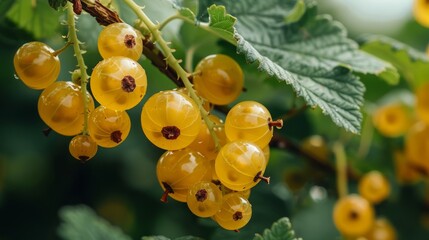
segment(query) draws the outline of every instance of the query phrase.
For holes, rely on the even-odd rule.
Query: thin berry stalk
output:
[[[335,155],[336,164],[337,182],[337,190],[340,198],[347,196],[348,192],[347,185],[347,159],[343,144],[339,142],[335,142],[333,146],[333,151]]]
[[[89,76],[86,71],[87,67],[85,64],[82,51],[80,48],[80,43],[77,36],[76,21],[76,17],[73,9],[73,5],[69,2],[67,5],[67,11],[68,33],[68,41],[73,44],[74,53],[77,60],[78,66],[81,72],[81,87],[82,95],[84,106],[84,122],[82,134],[84,135],[88,135],[88,103],[89,101],[87,93],[87,85]]]
[[[166,56],[165,60],[170,67],[174,69],[179,77],[183,82],[188,91],[191,98],[195,101],[199,108],[202,117],[206,124],[215,143],[216,148],[219,149],[220,145],[219,140],[214,130],[215,124],[210,120],[208,116],[209,114],[204,108],[201,100],[194,90],[191,83],[188,78],[188,73],[182,68],[178,59],[176,59],[172,53],[172,51],[162,36],[158,25],[154,24],[149,18],[142,10],[143,9],[132,0],[124,0],[125,3],[134,11],[137,16],[146,26],[152,35],[153,39],[160,47]]]

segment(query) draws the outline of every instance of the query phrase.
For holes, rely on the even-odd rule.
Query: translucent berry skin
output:
[[[417,89],[415,94],[416,98],[416,102],[415,109],[420,120],[424,121],[427,124],[429,124],[429,83],[426,83]]]
[[[213,109],[214,105],[204,99],[201,99],[203,108],[208,112],[209,112]],[[178,88],[174,89],[174,90],[182,93],[188,96],[189,96],[187,88],[183,87],[182,88]],[[200,94],[196,91],[195,91],[198,96]]]
[[[114,110],[127,110],[137,105],[143,98],[146,93],[147,87],[147,77],[144,69],[140,65],[140,64],[133,60],[125,57],[110,57],[112,58],[105,59],[98,63],[92,71],[90,85],[92,92],[96,100],[102,105]]]
[[[241,140],[253,142],[259,146],[260,148],[264,148],[270,141],[273,135],[273,128],[269,126],[269,121],[271,120],[271,116],[269,112],[266,107],[259,103],[254,101],[244,101],[235,105],[228,113],[226,117],[225,124],[225,133],[229,141]]]
[[[413,13],[416,21],[423,26],[428,27],[429,29],[429,5],[428,1],[424,0],[415,0],[414,2]]]
[[[127,57],[136,61],[141,57],[143,48],[142,38],[140,33],[131,26],[125,23],[114,23],[109,25],[102,30],[99,35],[98,42],[98,49],[101,55],[104,59],[109,58],[115,56],[120,56]]]
[[[405,150],[406,158],[414,168],[426,173],[429,173],[429,126],[423,122],[417,122],[409,129],[405,137]]]
[[[250,220],[252,215],[252,207],[250,203],[247,199],[242,197],[236,193],[231,193],[224,196],[222,205],[219,212],[214,216],[214,220],[223,228],[229,230],[238,230],[245,226]]]
[[[384,175],[377,171],[372,171],[367,173],[360,179],[358,187],[359,194],[370,202],[374,204],[379,203],[384,200],[389,196],[390,192],[390,185],[388,181],[384,176]]]
[[[220,54],[214,54],[206,57],[199,62],[195,69],[195,73],[193,80],[195,88],[201,96],[210,102],[219,105],[226,105],[236,100],[242,91],[243,87],[244,79],[242,70],[236,61],[228,56]]]
[[[130,118],[126,111],[111,110],[101,105],[94,110],[89,116],[88,123],[88,129],[89,133],[97,144],[102,147],[109,148],[115,147],[122,143],[127,137],[130,131],[131,127],[131,123]]]
[[[396,240],[397,238],[396,230],[395,229],[386,218],[379,218],[375,220],[374,224],[369,233],[366,234],[365,237],[366,240]]]
[[[199,152],[203,155],[210,160],[214,160],[219,152],[216,149],[214,141],[206,124],[202,119],[202,126],[196,138],[188,147],[193,149]],[[214,129],[215,133],[218,138],[220,146],[225,145],[227,141],[226,136],[224,130],[223,123],[221,119],[214,115],[210,115],[209,118],[216,126]]]
[[[355,194],[351,194],[342,198],[338,200],[334,207],[333,216],[334,223],[337,229],[343,234],[347,236],[354,237],[361,236],[369,232],[374,222],[374,211],[372,205],[364,198],[360,196]]]
[[[235,191],[228,188],[222,185],[221,184],[221,188],[224,195],[232,193],[236,193],[240,196],[246,199],[249,199],[251,193],[251,189],[249,189],[242,191]]]
[[[38,113],[41,118],[51,129],[60,134],[67,136],[72,136],[81,133],[83,129],[84,117],[84,105],[82,95],[81,87],[69,81],[59,81],[52,84],[43,91],[40,96],[38,102]],[[89,101],[88,102],[88,111],[90,112],[94,110],[94,102],[89,93],[87,93]]]
[[[72,156],[76,159],[82,162],[85,162],[91,159],[95,156],[98,149],[98,147],[96,143],[90,136],[86,135],[78,135],[74,137],[73,137],[69,145],[69,151]]]
[[[54,82],[55,82],[59,75],[60,71],[60,62],[58,57],[54,55],[54,50],[45,44],[41,42],[29,42],[20,47],[17,51],[14,57],[14,66],[17,76],[22,80],[24,84],[31,88],[36,89],[43,89],[47,87]]]
[[[208,217],[212,216],[218,212],[222,204],[222,193],[220,189],[216,185],[211,182],[206,181],[202,181],[193,185],[188,192],[187,200],[187,204],[192,213],[200,217]]]
[[[194,101],[185,94],[171,90],[169,91],[162,91],[151,96],[144,105],[141,114],[141,123],[143,131],[147,138],[155,145],[160,148],[168,150],[176,150],[184,148],[188,146],[194,141],[198,134],[202,125],[200,112],[198,107]]]
[[[176,200],[182,202],[186,202],[189,189],[196,183],[202,181],[209,181],[211,178],[211,169],[210,162],[197,152],[187,149],[165,152],[160,158],[157,164],[156,170],[159,183],[164,191],[171,197]],[[167,187],[168,187],[174,192],[168,191]],[[166,201],[166,199],[162,199],[162,201]]]
[[[270,157],[270,149],[269,145],[267,145],[263,148],[262,149],[266,162],[265,164],[267,165],[269,161]]]
[[[250,142],[236,141],[227,144],[222,147],[215,161],[215,170],[217,176],[223,185],[232,190],[239,191],[243,191],[251,188],[257,184],[260,180],[257,176],[262,176],[265,170],[266,162],[264,154],[258,146]]]
[[[402,135],[406,132],[410,125],[410,121],[408,117],[408,114],[405,107],[399,104],[391,104],[393,105],[388,105],[380,107],[373,115],[373,119],[374,127],[383,135],[389,137],[397,137]]]

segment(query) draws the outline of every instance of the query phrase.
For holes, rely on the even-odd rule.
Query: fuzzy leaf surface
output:
[[[255,236],[252,240],[303,240],[300,238],[296,238],[295,233],[292,228],[292,226],[288,218],[285,217],[278,220],[278,221],[274,222],[270,229],[265,229],[262,235],[260,234],[255,234]]]

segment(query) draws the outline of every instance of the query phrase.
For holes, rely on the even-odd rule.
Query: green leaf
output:
[[[164,236],[146,236],[141,238],[143,239],[141,240],[171,240],[171,239]],[[190,236],[183,236],[181,237],[176,238],[173,240],[205,240],[203,239],[198,237]]]
[[[271,229],[265,229],[262,235],[258,234],[255,234],[254,240],[303,240],[300,238],[296,238],[290,222],[288,218],[285,217],[280,219],[272,225]]]
[[[10,20],[14,22],[21,28],[32,34],[37,39],[48,37],[56,34],[56,31],[59,26],[59,19],[60,13],[54,10],[49,6],[47,1],[35,1],[36,3],[33,7],[32,1],[26,0],[17,0],[16,2],[6,15]]]
[[[84,239],[93,240],[97,240],[101,239],[106,240],[131,240],[131,238],[123,233],[119,228],[115,227],[110,224],[105,220],[97,216],[93,210],[86,206],[83,205],[79,206],[71,206],[63,207],[60,211],[60,216],[63,221],[59,227],[58,232],[61,238],[67,240],[79,240]]]
[[[209,19],[208,28],[219,36],[231,43],[235,44],[236,40],[234,38],[234,33],[235,31],[234,26],[237,20],[236,18],[226,12],[226,10],[224,6],[220,6],[212,5],[207,10],[207,11],[209,15]],[[200,26],[204,26],[206,25],[202,25]]]
[[[4,0],[0,1],[0,21],[4,20],[3,19],[6,15],[6,14],[13,5],[16,2],[13,0]]]
[[[388,67],[385,63],[359,50],[357,44],[346,37],[346,31],[342,25],[326,15],[316,15],[316,8],[310,6],[299,22],[292,24],[286,24],[287,14],[293,12],[294,5],[287,5],[284,1],[276,0],[262,1],[257,3],[245,0],[237,4],[233,2],[225,2],[229,12],[236,16],[238,20],[234,37],[237,41],[237,48],[239,52],[244,54],[247,60],[252,63],[257,62],[260,69],[275,77],[281,81],[291,85],[297,94],[303,97],[310,106],[319,106],[326,115],[330,116],[337,125],[355,133],[359,132],[362,116],[359,109],[362,102],[364,89],[363,84],[353,75],[351,71],[374,74],[380,74],[386,71]]]
[[[56,10],[58,10],[58,8],[63,7],[67,4],[67,0],[49,0],[49,5]]]
[[[146,236],[141,238],[143,239],[141,240],[171,240],[171,239],[164,236]]]
[[[346,30],[339,22],[335,21],[329,15],[317,15],[317,8],[313,5],[303,6],[303,0],[273,0],[257,1],[249,0],[235,1],[220,0],[216,1],[206,1],[200,5],[206,5],[210,2],[223,5],[212,5],[207,9],[208,15],[208,23],[201,23],[197,25],[237,46],[237,51],[245,55],[246,60],[251,63],[258,63],[259,69],[292,86],[296,93],[305,99],[309,106],[319,106],[326,115],[330,116],[334,123],[354,133],[359,133],[362,116],[360,108],[363,98],[364,86],[354,73],[374,75],[392,82],[397,81],[399,77],[394,67],[388,63],[359,50],[357,43],[348,38]],[[200,19],[205,20],[205,16],[201,14]]]
[[[197,0],[169,0],[167,1],[171,2],[172,6],[178,10],[180,15],[188,19],[193,22],[196,21],[196,16],[194,16],[198,13],[199,3]]]
[[[418,51],[407,45],[396,40],[383,36],[372,35],[370,36],[363,37],[361,49],[382,59],[389,62],[398,69],[401,75],[412,85],[416,87],[429,80],[429,57],[423,53]]]
[[[173,240],[203,240],[205,239],[197,237],[191,236],[184,236],[182,237],[176,238]]]

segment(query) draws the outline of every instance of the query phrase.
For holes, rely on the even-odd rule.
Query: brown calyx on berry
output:
[[[237,221],[243,218],[243,216],[242,212],[239,211],[235,212],[232,216],[233,220],[236,221]]]
[[[162,184],[165,190],[160,200],[162,202],[166,203],[168,202],[167,197],[168,199],[168,194],[173,193],[174,193],[174,191],[168,183],[164,182],[162,182]]]
[[[268,125],[270,130],[273,128],[271,127],[276,127],[277,129],[281,129],[283,126],[283,121],[282,119],[278,119],[274,121],[270,118],[268,118]]]
[[[47,138],[48,136],[52,130],[53,129],[49,127],[47,128],[42,130],[43,133]]]
[[[267,183],[268,185],[270,182],[270,177],[266,177],[262,175],[262,171],[259,171],[256,175],[253,180],[255,182],[259,180],[261,180]]]
[[[78,157],[80,162],[83,164],[87,163],[90,158],[87,156],[81,155],[83,156],[80,156]]]
[[[125,75],[121,81],[122,89],[123,91],[130,93],[128,92],[133,92],[136,87],[135,79],[132,76],[128,75],[126,77]]]
[[[202,202],[206,200],[207,198],[208,193],[207,192],[205,189],[200,189],[196,192],[195,196],[197,201]]]
[[[113,132],[112,132],[110,136],[111,140],[116,143],[120,143],[122,140],[122,132],[118,130]]]
[[[359,214],[355,211],[352,210],[349,214],[349,218],[352,220],[357,220],[359,218]]]
[[[161,132],[164,138],[168,139],[169,140],[173,140],[177,139],[180,135],[180,129],[175,126],[166,126],[162,128]]]
[[[124,38],[124,43],[127,48],[132,48],[136,45],[136,41],[134,36],[129,34],[126,34]]]

